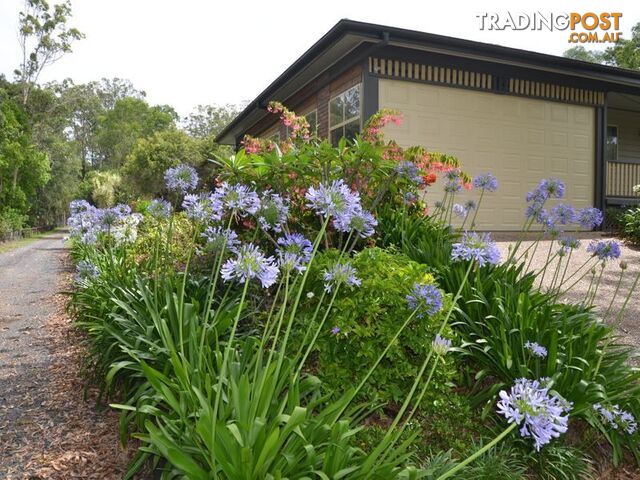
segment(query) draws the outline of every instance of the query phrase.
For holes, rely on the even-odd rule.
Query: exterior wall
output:
[[[362,82],[363,69],[361,65],[355,65],[336,78],[328,82],[319,80],[312,82],[295,95],[281,102],[288,108],[301,115],[317,110],[318,134],[322,139],[328,137],[329,118],[328,105],[331,98],[354,85]],[[286,136],[286,129],[279,125],[277,116],[268,116],[264,121],[259,123],[246,133],[252,136],[268,136],[272,134],[279,128],[282,137]]]
[[[618,157],[616,161],[630,163],[640,163],[640,112],[633,112],[625,110],[607,109],[607,124],[617,126],[618,130]]]
[[[456,155],[461,162],[463,170],[472,176],[486,172],[494,172],[500,184],[498,193],[485,195],[477,220],[478,228],[488,230],[518,230],[522,226],[526,192],[532,189],[542,177],[558,177],[567,183],[567,200],[577,207],[593,205],[595,192],[595,110],[593,106],[578,105],[490,92],[401,80],[379,79],[379,108],[392,108],[403,112],[405,122],[399,127],[391,125],[386,128],[386,138],[395,140],[402,146],[423,145],[430,150]],[[444,182],[438,182],[426,198],[431,205],[443,197],[442,187]],[[475,192],[470,197],[463,191],[455,200],[461,203],[470,198],[478,199]]]

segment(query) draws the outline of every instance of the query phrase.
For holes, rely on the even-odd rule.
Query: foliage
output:
[[[632,242],[636,244],[640,244],[640,207],[628,209],[622,216],[623,228],[623,232],[624,236]]]
[[[76,41],[85,37],[78,29],[66,26],[71,13],[71,5],[69,0],[50,6],[46,0],[25,0],[25,9],[19,13],[19,37],[22,54],[22,60],[19,69],[15,71],[22,88],[22,104],[26,106],[30,91],[37,81],[43,69],[59,60],[63,55],[71,51],[71,44]]]
[[[96,373],[105,377],[105,393],[122,395],[116,407],[122,411],[121,434],[125,440],[131,431],[143,444],[130,476],[148,459],[161,469],[162,478],[238,478],[328,477],[371,478],[487,478],[499,471],[505,478],[527,476],[516,437],[533,437],[542,454],[522,455],[531,470],[548,477],[589,475],[590,465],[581,453],[566,447],[564,433],[569,428],[607,439],[618,462],[625,447],[637,454],[636,428],[613,428],[602,414],[604,408],[624,409],[637,419],[640,371],[630,366],[630,349],[617,345],[611,331],[589,307],[559,303],[557,290],[544,291],[534,286],[536,279],[512,253],[503,265],[487,253],[498,249],[489,238],[464,236],[449,226],[454,193],[472,185],[454,158],[417,148],[402,149],[378,135],[385,123],[397,121],[396,113],[382,112],[353,143],[342,139],[337,148],[306,135],[303,120],[279,104],[269,107],[299,132],[279,145],[247,138],[244,148],[230,158],[216,157],[215,189],[197,188],[196,170],[186,165],[155,173],[158,186],[164,176],[171,204],[141,201],[134,207],[146,217],[135,236],[123,237],[119,217],[140,219],[125,206],[101,211],[83,202],[73,202],[74,256],[80,261],[74,303],[79,324],[88,332]],[[451,187],[451,197],[427,217],[418,195],[432,183],[433,171],[443,172]],[[531,196],[537,209],[551,196],[561,197],[565,185],[554,179],[542,181]],[[499,392],[501,412],[510,422],[490,440],[485,432]],[[464,402],[450,399],[453,379],[463,384]],[[170,157],[152,153],[140,156],[148,169],[158,157],[171,166]],[[422,293],[437,307],[427,315],[418,299]],[[585,222],[602,215],[587,209]],[[435,282],[451,295],[442,296]],[[525,230],[536,220],[526,218]],[[146,207],[162,205],[160,212]]]
[[[620,39],[614,46],[608,47],[603,52],[587,50],[581,46],[574,47],[564,52],[564,56],[575,59],[597,63],[603,63],[609,65],[636,70],[640,69],[640,23],[638,23],[631,28],[632,39]]]
[[[153,133],[150,137],[143,137],[137,140],[127,158],[122,170],[130,195],[148,197],[161,194],[164,190],[164,173],[168,168],[173,167],[181,163],[186,163],[202,169],[207,159],[213,156],[211,145],[207,141],[195,139],[176,128]]]
[[[34,197],[37,190],[49,180],[50,170],[49,160],[45,153],[39,151],[31,141],[30,128],[24,110],[15,102],[7,96],[6,92],[0,89],[0,212],[10,209],[25,215],[30,209],[29,200]]]
[[[197,105],[192,113],[189,114],[182,122],[185,130],[189,135],[195,138],[205,138],[214,136],[220,133],[227,124],[229,124],[242,109],[242,105],[227,104],[222,106],[216,105]]]
[[[150,136],[156,132],[174,128],[178,116],[170,106],[149,106],[143,99],[129,97],[116,100],[112,109],[106,111],[98,117],[98,121],[96,133],[96,143],[105,159],[103,165],[113,168],[119,168],[125,163],[126,157],[130,154],[138,139]]]
[[[351,263],[362,280],[361,286],[335,300],[332,310],[331,324],[327,324],[316,343],[316,350],[311,367],[313,372],[331,389],[341,392],[350,385],[357,384],[368,367],[373,364],[385,346],[393,337],[399,326],[412,313],[405,300],[415,283],[426,284],[435,282],[427,267],[409,260],[398,253],[377,248],[367,248],[354,256]],[[405,397],[428,350],[443,316],[439,314],[432,317],[416,318],[395,342],[363,391],[368,398],[377,398],[385,402],[399,402]],[[339,258],[339,252],[329,251],[318,257],[311,273],[310,288],[315,294],[314,299],[303,306],[304,315],[300,317],[298,347],[303,347],[307,329],[314,330],[317,326],[311,319],[318,303],[325,301],[321,272]],[[432,384],[431,396],[424,399],[425,404],[435,401],[435,397],[447,391],[445,383],[451,380],[454,372],[453,363],[448,361],[444,367],[439,368]],[[340,331],[332,334],[332,329],[337,327]]]
[[[90,196],[94,203],[101,208],[110,207],[116,204],[116,191],[122,180],[119,174],[114,171],[102,170],[104,171],[91,171],[87,178],[90,188]]]

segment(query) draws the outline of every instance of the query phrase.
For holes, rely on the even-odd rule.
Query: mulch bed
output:
[[[82,335],[73,326],[65,308],[69,297],[60,292],[52,300],[56,308],[56,314],[46,320],[44,327],[47,345],[50,350],[51,362],[46,376],[48,380],[36,386],[26,386],[26,394],[35,396],[37,402],[25,401],[27,411],[22,413],[19,425],[13,425],[16,431],[12,438],[11,425],[2,425],[2,438],[12,440],[11,444],[1,445],[0,449],[11,452],[11,465],[3,478],[10,479],[121,479],[130,460],[137,450],[132,441],[125,450],[120,445],[118,435],[118,414],[108,407],[101,409],[96,405],[97,388],[87,387],[82,365],[84,356]],[[58,292],[70,291],[72,283],[72,274],[63,273]],[[60,261],[69,262],[65,255]]]

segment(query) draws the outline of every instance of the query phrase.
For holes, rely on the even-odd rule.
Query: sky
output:
[[[640,3],[636,0],[571,2],[539,0],[527,7],[525,3],[500,0],[476,2],[413,0],[323,0],[319,1],[283,0],[241,1],[189,0],[72,0],[73,16],[70,25],[79,28],[87,37],[73,45],[73,52],[45,70],[40,81],[71,79],[78,83],[109,77],[129,78],[138,89],[146,91],[149,103],[171,105],[184,116],[198,104],[227,104],[251,100],[338,21],[342,18],[377,23],[558,55],[570,46],[567,31],[482,31],[477,16],[491,11],[499,14],[537,11],[545,13],[592,12],[619,12],[623,14],[620,25],[624,37],[630,38],[630,28],[640,20]],[[10,78],[19,61],[20,53],[17,37],[17,19],[24,0],[0,0],[0,72]]]

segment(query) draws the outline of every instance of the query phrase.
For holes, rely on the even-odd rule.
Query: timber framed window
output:
[[[329,137],[332,145],[336,146],[341,138],[353,139],[360,132],[361,124],[361,84],[357,84],[329,100]]]

